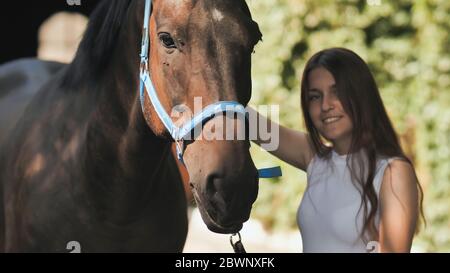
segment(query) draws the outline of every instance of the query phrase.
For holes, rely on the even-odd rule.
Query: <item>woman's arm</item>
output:
[[[308,165],[314,155],[312,147],[310,143],[308,135],[305,133],[287,128],[276,123],[268,119],[250,107],[248,107],[249,115],[257,115],[259,120],[258,124],[262,124],[266,123],[269,131],[277,125],[279,128],[279,136],[272,136],[275,137],[279,137],[278,142],[278,147],[273,150],[267,150],[272,154],[282,160],[304,171],[306,171]],[[265,141],[262,141],[259,134],[259,128],[257,129],[258,135],[256,140],[252,139],[253,142],[261,146]],[[270,142],[270,139],[266,142]]]
[[[400,160],[394,160],[386,169],[380,191],[380,252],[410,252],[416,226],[418,216],[419,200],[418,196],[417,179],[412,165],[407,162]]]

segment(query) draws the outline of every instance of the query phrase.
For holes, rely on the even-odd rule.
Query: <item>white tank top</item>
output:
[[[316,155],[309,164],[307,170],[307,186],[298,210],[297,217],[297,221],[302,238],[304,252],[369,252],[373,246],[373,242],[368,246],[359,237],[363,223],[363,207],[358,214],[361,203],[361,195],[350,179],[350,172],[346,164],[346,155],[340,156],[333,149],[331,159],[321,159]],[[378,159],[377,164],[376,173],[373,184],[378,198],[385,168],[392,159]],[[379,209],[375,218],[375,223],[378,228],[379,222]]]

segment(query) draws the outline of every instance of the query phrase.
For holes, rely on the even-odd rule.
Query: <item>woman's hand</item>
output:
[[[262,124],[266,123],[269,131],[273,130],[277,125],[279,128],[279,134],[274,136],[270,134],[273,137],[278,137],[278,148],[274,150],[267,150],[272,154],[278,158],[304,171],[306,171],[308,165],[314,155],[312,146],[310,143],[308,135],[305,133],[287,128],[276,123],[259,114],[259,113],[250,107],[247,107],[248,111],[250,115],[258,115],[257,124]],[[256,140],[251,140],[259,146],[266,141],[261,140],[259,133],[259,128],[257,128],[258,135]],[[270,142],[274,140],[266,140]]]

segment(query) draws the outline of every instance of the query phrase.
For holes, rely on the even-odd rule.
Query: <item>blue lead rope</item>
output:
[[[269,178],[280,177],[282,176],[282,172],[280,167],[278,166],[276,167],[259,169],[258,172],[259,178]]]

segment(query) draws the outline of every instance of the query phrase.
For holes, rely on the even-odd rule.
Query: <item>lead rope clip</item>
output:
[[[232,234],[230,237],[230,242],[232,246],[235,253],[246,253],[244,246],[243,246],[240,233],[238,232],[239,233]],[[233,239],[233,238],[237,236],[238,238],[238,239],[235,243]]]

